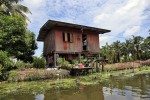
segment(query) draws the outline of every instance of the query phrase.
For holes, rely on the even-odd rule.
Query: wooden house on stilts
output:
[[[80,56],[83,55],[83,56],[90,55],[98,55],[99,53],[99,34],[103,34],[107,32],[110,32],[110,30],[103,29],[99,28],[92,27],[81,25],[69,23],[57,21],[49,20],[41,27],[37,40],[40,41],[44,42],[43,55],[45,56],[47,63],[48,64],[52,64],[53,67],[56,67],[56,60],[58,56],[66,59],[67,60],[71,60],[78,57],[80,62]]]

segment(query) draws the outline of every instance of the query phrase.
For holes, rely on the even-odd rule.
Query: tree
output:
[[[121,52],[120,50],[121,46],[120,41],[115,41],[117,42],[113,42],[112,47],[113,47],[114,55],[113,61],[114,63],[119,62],[120,62],[120,58]]]
[[[121,60],[127,62],[127,61],[142,60],[150,59],[150,36],[149,36],[144,39],[143,37],[139,36],[133,36],[133,37],[129,39],[122,43],[121,43],[118,41],[114,42],[110,45],[109,46],[107,42],[106,45],[101,47],[100,50],[100,55],[105,58],[109,60],[108,61],[109,63],[113,63],[120,62],[120,58],[124,58]]]
[[[144,41],[142,45],[141,46],[142,50],[141,48],[142,52],[142,59],[146,59],[150,58],[150,36],[149,36],[145,39],[144,40]]]
[[[22,18],[29,20],[27,21],[31,21],[29,19],[25,14],[26,13],[31,13],[29,9],[27,7],[17,3],[21,2],[19,1],[24,1],[22,0],[1,0],[0,3],[0,12],[2,12],[4,14],[11,16],[19,16],[24,17]]]
[[[132,41],[131,39],[134,49],[133,53],[135,61],[136,59],[140,60],[141,58],[141,45],[143,41],[144,38],[140,36],[133,36]]]
[[[33,60],[33,56],[35,53],[35,49],[37,49],[37,45],[35,41],[36,41],[35,38],[35,34],[32,32],[28,30],[27,30],[25,34],[25,37],[26,49],[23,53],[23,55],[21,55],[17,58],[22,59],[26,62],[32,62]]]
[[[26,30],[26,27],[25,20],[20,17],[13,17],[7,16],[3,15],[5,16],[0,16],[0,35],[1,33],[0,38],[0,50],[7,51],[9,56],[13,56],[17,58],[26,62],[28,61],[32,61],[32,59],[31,59],[34,54],[34,50],[37,48],[35,40],[35,36],[34,33],[31,32]]]

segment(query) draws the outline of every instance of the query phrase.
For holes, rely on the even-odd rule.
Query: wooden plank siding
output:
[[[82,52],[82,38],[81,40],[82,36],[81,32],[78,31],[72,28],[60,27],[56,27],[54,30],[55,36],[55,40],[56,52],[69,53],[77,53]],[[63,32],[72,33],[73,36],[72,37],[73,40],[71,42],[67,42],[63,41]]]
[[[46,55],[52,53],[54,50],[55,52],[55,43],[54,39],[55,39],[54,35],[54,31],[52,30],[50,31],[49,31],[45,38],[44,43],[44,55]]]
[[[70,53],[74,54],[78,53],[82,53],[83,50],[82,45],[82,32],[85,34],[87,34],[87,49],[89,53],[99,53],[99,34],[93,31],[87,31],[89,30],[81,31],[81,30],[73,28],[61,27],[54,27],[46,36],[44,40],[44,55],[50,54],[51,53],[55,51],[55,52],[60,53]],[[63,32],[72,33],[73,37],[72,35],[72,41],[70,42],[65,42],[63,39]]]
[[[82,31],[78,29],[72,28],[61,27],[57,27],[54,29],[55,39],[55,46],[56,52],[69,53],[81,53],[83,51],[82,44]],[[90,31],[86,31],[83,33],[87,34],[88,47],[87,47],[89,52],[96,53],[100,52],[99,51],[99,36],[98,32],[96,35],[96,32]],[[63,32],[68,32],[73,34],[73,38],[72,42],[64,42],[63,39]]]
[[[99,53],[99,34],[95,34],[97,33],[87,31],[87,38],[88,44],[87,42],[88,46],[88,51],[92,53]]]

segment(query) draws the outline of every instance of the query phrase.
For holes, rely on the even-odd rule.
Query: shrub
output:
[[[81,63],[86,63],[87,62],[87,58],[84,58],[82,55],[81,58]]]
[[[69,62],[65,60],[63,63],[63,66],[68,66],[69,64]]]
[[[24,70],[25,68],[25,63],[21,61],[17,61],[15,65],[16,65],[16,67],[20,70]]]
[[[35,71],[36,72],[31,72],[27,74],[25,80],[30,81],[38,80],[42,78],[41,77],[40,73]]]
[[[2,74],[2,65],[0,63],[0,77]]]
[[[57,60],[58,64],[58,65],[62,66],[64,61],[64,59],[59,57]]]
[[[77,65],[78,64],[78,60],[77,59],[73,59],[75,60],[72,60],[72,64]]]
[[[3,51],[0,50],[0,63],[2,66],[2,70],[8,71],[6,70],[12,69],[10,68],[14,66],[14,65],[12,61],[11,61],[7,55],[7,52]]]
[[[0,78],[1,80],[5,80],[9,77],[7,77],[8,75],[7,71],[11,70],[14,65],[12,61],[11,61],[7,55],[7,52],[3,51],[0,50],[0,65],[1,63],[0,68]]]
[[[33,66],[33,64],[29,63],[25,63],[25,68],[32,68]]]
[[[63,58],[58,58],[58,64],[63,67],[67,67],[71,64],[68,63],[70,62],[68,61]]]
[[[16,72],[18,71],[11,71],[9,72],[8,81],[15,82],[19,81],[19,76],[20,78],[19,73]]]
[[[35,57],[33,63],[33,67],[38,68],[45,68],[46,62],[44,58]]]

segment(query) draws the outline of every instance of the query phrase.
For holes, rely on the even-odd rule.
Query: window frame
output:
[[[63,37],[63,41],[66,42],[73,43],[73,33],[69,32],[64,32],[62,33]]]

